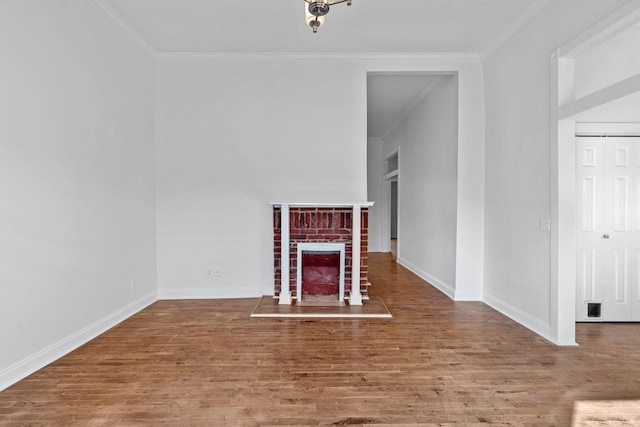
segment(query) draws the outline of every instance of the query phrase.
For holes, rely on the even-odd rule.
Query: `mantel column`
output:
[[[282,204],[281,207],[281,282],[281,288],[279,296],[279,304],[283,304],[292,305],[292,300],[290,286],[290,223],[289,204]]]
[[[352,212],[353,221],[352,224],[352,263],[351,261],[352,274],[351,287],[349,303],[351,305],[363,305],[362,298],[360,291],[361,249],[361,205],[354,205]]]

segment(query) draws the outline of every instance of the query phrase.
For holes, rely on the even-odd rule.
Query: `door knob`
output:
[[[609,234],[603,234],[602,237],[604,239],[608,239],[610,238]]]

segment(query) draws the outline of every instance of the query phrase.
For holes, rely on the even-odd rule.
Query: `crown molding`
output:
[[[520,15],[495,39],[492,42],[479,52],[479,57],[482,61],[486,59],[508,40],[513,36],[548,4],[553,0],[537,0]]]
[[[586,51],[632,26],[636,26],[640,27],[640,0],[632,0],[606,17],[591,26],[582,33],[558,49],[558,56],[564,58],[575,58]]]
[[[317,53],[299,52],[284,53],[280,52],[221,52],[217,53],[211,52],[156,52],[155,58],[159,62],[315,62],[351,62],[355,61],[362,62],[401,62],[405,61],[412,62],[479,62],[480,58],[477,53],[458,52],[448,53],[368,53],[362,52],[346,53],[324,52]]]
[[[113,25],[123,34],[136,46],[142,49],[145,53],[154,58],[157,56],[157,51],[122,19],[122,17],[104,0],[88,0],[88,3],[94,7],[99,12]]]
[[[158,51],[150,44],[136,31],[104,0],[88,0],[89,3],[134,44],[158,62],[315,62],[363,62],[386,63],[410,62],[449,63],[478,63],[481,59],[477,52],[438,52],[434,53],[422,52],[322,52],[315,53],[305,52],[166,52]]]

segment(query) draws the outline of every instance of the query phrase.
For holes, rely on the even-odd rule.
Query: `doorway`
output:
[[[368,199],[376,203],[370,210],[370,223],[369,247],[371,251],[392,252],[397,258],[402,256],[400,229],[403,223],[401,194],[403,190],[398,178],[400,158],[399,154],[400,146],[407,143],[406,136],[401,137],[397,131],[406,125],[406,121],[434,90],[445,80],[455,78],[457,83],[457,76],[453,73],[421,71],[383,72],[367,72],[367,122],[368,162],[367,168],[368,180]],[[394,202],[392,218],[392,197]],[[391,228],[393,228],[393,242]]]
[[[389,203],[385,203],[385,207],[388,211],[388,222],[385,226],[385,231],[384,235],[388,237],[389,251],[397,262],[399,255],[399,223],[398,219],[399,203],[399,150],[397,150],[385,159],[385,173],[384,177],[385,185],[385,198]]]
[[[397,179],[390,182],[391,187],[390,202],[390,252],[396,261],[398,257],[398,189],[398,184]]]
[[[453,299],[482,301],[484,230],[484,130],[481,69],[475,64],[439,63],[433,71],[429,60],[410,65],[410,70],[385,69],[389,64],[379,63],[366,73],[367,123],[367,156],[368,199],[375,203],[370,212],[369,251],[390,252],[390,201],[394,170],[387,161],[393,161],[393,153],[398,152],[397,182],[398,194],[397,261]]]

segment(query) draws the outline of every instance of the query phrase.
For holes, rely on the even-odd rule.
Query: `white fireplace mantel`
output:
[[[360,201],[352,202],[348,201],[346,202],[269,202],[269,204],[275,207],[281,207],[284,205],[291,207],[321,207],[319,208],[328,207],[352,207],[356,206],[363,207],[369,207],[373,206],[375,202],[366,202]]]

